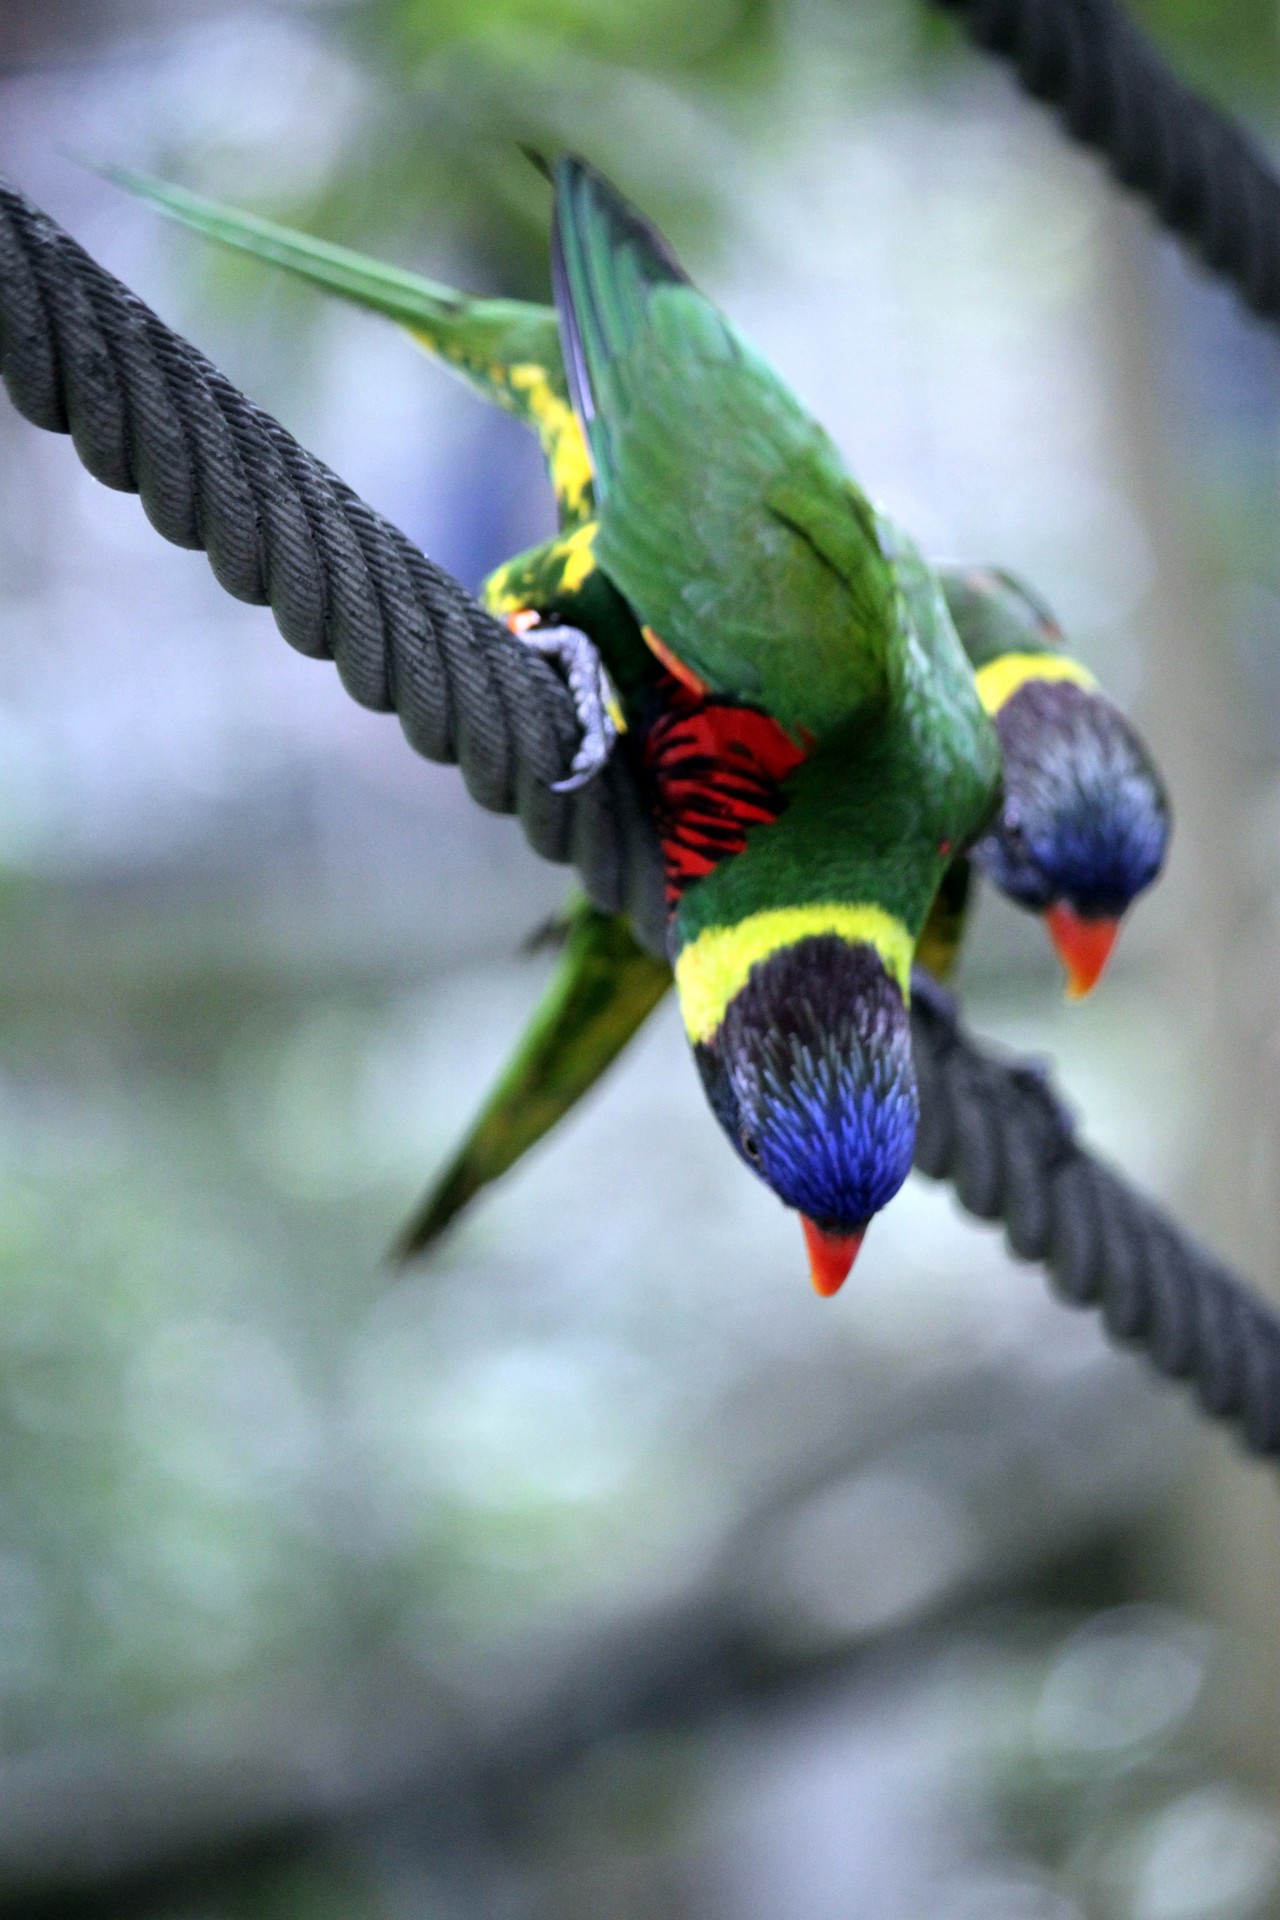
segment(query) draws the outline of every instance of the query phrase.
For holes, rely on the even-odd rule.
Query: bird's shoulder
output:
[[[597,556],[645,624],[704,684],[724,696],[756,702],[791,730],[819,736],[881,703],[888,692],[893,650],[900,640],[892,569],[877,540],[874,515],[825,434],[794,405],[779,403],[776,386],[755,384],[754,397],[742,378],[722,379],[718,370],[682,400],[662,382],[617,428],[609,489],[601,503]]]

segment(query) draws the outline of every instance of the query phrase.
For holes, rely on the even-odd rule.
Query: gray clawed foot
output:
[[[574,627],[531,624],[520,628],[520,639],[561,669],[572,697],[582,737],[567,777],[552,784],[552,791],[567,793],[581,789],[605,767],[615,744],[618,729],[610,709],[616,700],[598,651],[586,635]]]

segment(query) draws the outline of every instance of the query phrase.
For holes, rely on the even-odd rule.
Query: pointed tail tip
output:
[[[414,1262],[422,1250],[420,1238],[416,1230],[416,1221],[412,1227],[406,1229],[392,1241],[385,1251],[384,1258],[384,1265],[401,1271]]]
[[[387,1249],[384,1258],[386,1266],[403,1271],[428,1255],[454,1218],[459,1206],[441,1204],[441,1196],[434,1195],[430,1201],[408,1221]]]
[[[823,1298],[833,1297],[843,1285],[857,1257],[866,1233],[866,1223],[848,1233],[832,1232],[819,1226],[803,1214],[801,1218],[810,1265],[810,1273],[814,1290]]]
[[[554,185],[554,170],[551,163],[540,149],[527,142],[521,141],[517,143],[520,152],[543,177],[549,183]]]

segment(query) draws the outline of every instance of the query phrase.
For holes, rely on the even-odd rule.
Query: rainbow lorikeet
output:
[[[950,971],[963,934],[973,863],[1015,904],[1041,915],[1066,972],[1068,997],[1081,998],[1097,982],[1129,905],[1157,878],[1167,851],[1170,813],[1162,782],[1144,742],[1087,670],[1070,655],[1054,618],[1027,586],[997,568],[937,568],[950,613],[977,674],[979,692],[1000,733],[1004,765],[1004,800],[988,831],[967,856],[958,854],[938,896],[918,958],[941,978]],[[545,554],[527,556],[495,575],[485,590],[491,604],[512,615],[527,609],[589,628],[601,607],[582,603],[581,590],[595,561],[589,533],[596,506],[590,455],[568,391],[555,308],[529,303],[471,296],[137,174],[117,171],[114,177],[190,227],[397,321],[479,392],[528,424],[540,438],[557,502],[562,538]]]
[[[1054,816],[1094,806],[1103,845],[1091,868],[1094,889],[1082,902],[1111,908],[1139,892],[1142,874],[1158,864],[1167,836],[1167,812],[1160,783],[1124,718],[1062,648],[1057,624],[1034,597],[1009,576],[985,570],[941,569],[944,591],[996,724],[1008,768],[1012,751],[1030,754],[1038,699],[1066,696],[1076,705],[1076,726],[1054,728],[1049,768],[1032,768],[1014,790],[1028,797],[1029,831],[1063,849],[1060,870],[1070,871],[1073,836],[1053,829]],[[398,1251],[407,1258],[427,1249],[480,1190],[507,1170],[585,1094],[635,1034],[671,985],[671,969],[637,943],[623,919],[606,915],[576,896],[559,923],[564,945],[559,965],[525,1033],[474,1122],[401,1238]],[[963,936],[974,866],[987,870],[1007,856],[1010,805],[1008,798],[986,835],[947,868],[916,952],[916,963],[944,981],[952,970]],[[1114,936],[1115,921],[1102,912],[1089,917],[1060,903],[1046,915],[1068,972],[1070,994],[1076,998],[1094,985]],[[560,569],[562,549],[554,544],[499,574],[490,585],[496,599],[544,596],[560,618],[582,610],[582,600],[565,596]],[[1039,876],[1029,904],[1043,898]]]
[[[571,158],[556,165],[553,271],[571,409],[540,368],[511,363],[507,395],[539,413],[553,467],[566,457],[565,425],[576,419],[580,498],[590,482],[594,511],[558,547],[509,570],[493,596],[500,605],[521,571],[542,573],[542,589],[511,608],[513,626],[548,644],[547,622],[529,613],[579,596],[576,612],[609,671],[625,732],[621,744],[649,798],[665,861],[670,955],[681,1013],[711,1107],[740,1157],[803,1217],[815,1283],[829,1293],[844,1279],[869,1220],[896,1192],[910,1168],[918,1110],[906,1007],[914,951],[944,871],[989,820],[1000,789],[1000,748],[934,576],[909,540],[870,508],[820,426],[683,273],[662,238],[591,169]]]

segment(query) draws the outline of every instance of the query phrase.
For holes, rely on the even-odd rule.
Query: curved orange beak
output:
[[[802,1214],[801,1219],[809,1258],[812,1283],[816,1292],[823,1298],[829,1298],[839,1291],[852,1267],[865,1236],[866,1227],[847,1235],[828,1233]]]
[[[1115,942],[1120,924],[1119,919],[1084,919],[1062,901],[1049,908],[1045,916],[1050,938],[1064,966],[1067,976],[1066,998],[1075,1001],[1086,996],[1096,984],[1104,969]]]

